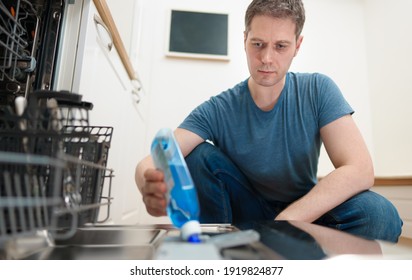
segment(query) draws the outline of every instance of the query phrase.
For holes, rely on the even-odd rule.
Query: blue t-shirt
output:
[[[321,143],[320,128],[345,115],[354,113],[352,109],[343,96],[336,84],[328,77],[322,74],[294,73],[289,72],[286,76],[285,85],[277,102],[271,111],[263,111],[257,107],[252,98],[248,86],[248,80],[243,81],[231,89],[211,98],[192,111],[179,127],[192,131],[204,139],[211,141],[236,164],[248,178],[256,190],[266,199],[272,201],[292,202],[306,194],[317,183],[317,172]]]

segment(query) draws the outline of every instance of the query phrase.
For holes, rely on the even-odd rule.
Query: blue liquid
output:
[[[193,184],[191,178],[187,176],[185,166],[181,165],[170,165],[170,168],[175,184],[170,193],[170,200],[168,206],[168,214],[172,221],[174,225],[180,228],[183,224],[190,220],[198,220],[199,214],[199,210],[197,194]]]

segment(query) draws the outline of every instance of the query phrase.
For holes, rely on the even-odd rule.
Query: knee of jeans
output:
[[[370,191],[366,191],[353,197],[330,212],[336,227],[343,230],[361,235],[368,238],[385,240],[387,241],[396,242],[400,236],[403,223],[396,208],[389,200],[378,194]]]
[[[402,232],[403,221],[402,220],[395,206],[388,200],[386,200],[386,212],[387,210],[386,218],[388,222],[387,226],[389,227],[388,231],[389,235],[388,240],[393,242],[397,242]]]
[[[402,221],[396,208],[389,200],[382,196],[376,193],[372,192],[368,192],[369,198],[363,201],[365,203],[364,208],[368,211],[369,215],[370,223],[371,224],[376,226],[377,233],[380,238],[389,241],[396,242],[401,234],[402,230],[403,221]]]

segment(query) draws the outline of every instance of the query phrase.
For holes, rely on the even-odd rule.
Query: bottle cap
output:
[[[200,240],[199,236],[201,232],[201,228],[199,222],[194,220],[193,220],[186,222],[181,228],[181,235],[183,240],[193,242],[200,242]]]

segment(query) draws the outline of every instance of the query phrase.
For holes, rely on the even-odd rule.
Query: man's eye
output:
[[[256,42],[252,44],[254,45],[254,46],[259,48],[263,46],[263,44],[259,42]]]
[[[280,50],[284,49],[288,46],[282,44],[278,44],[277,46],[276,44],[276,48]]]

